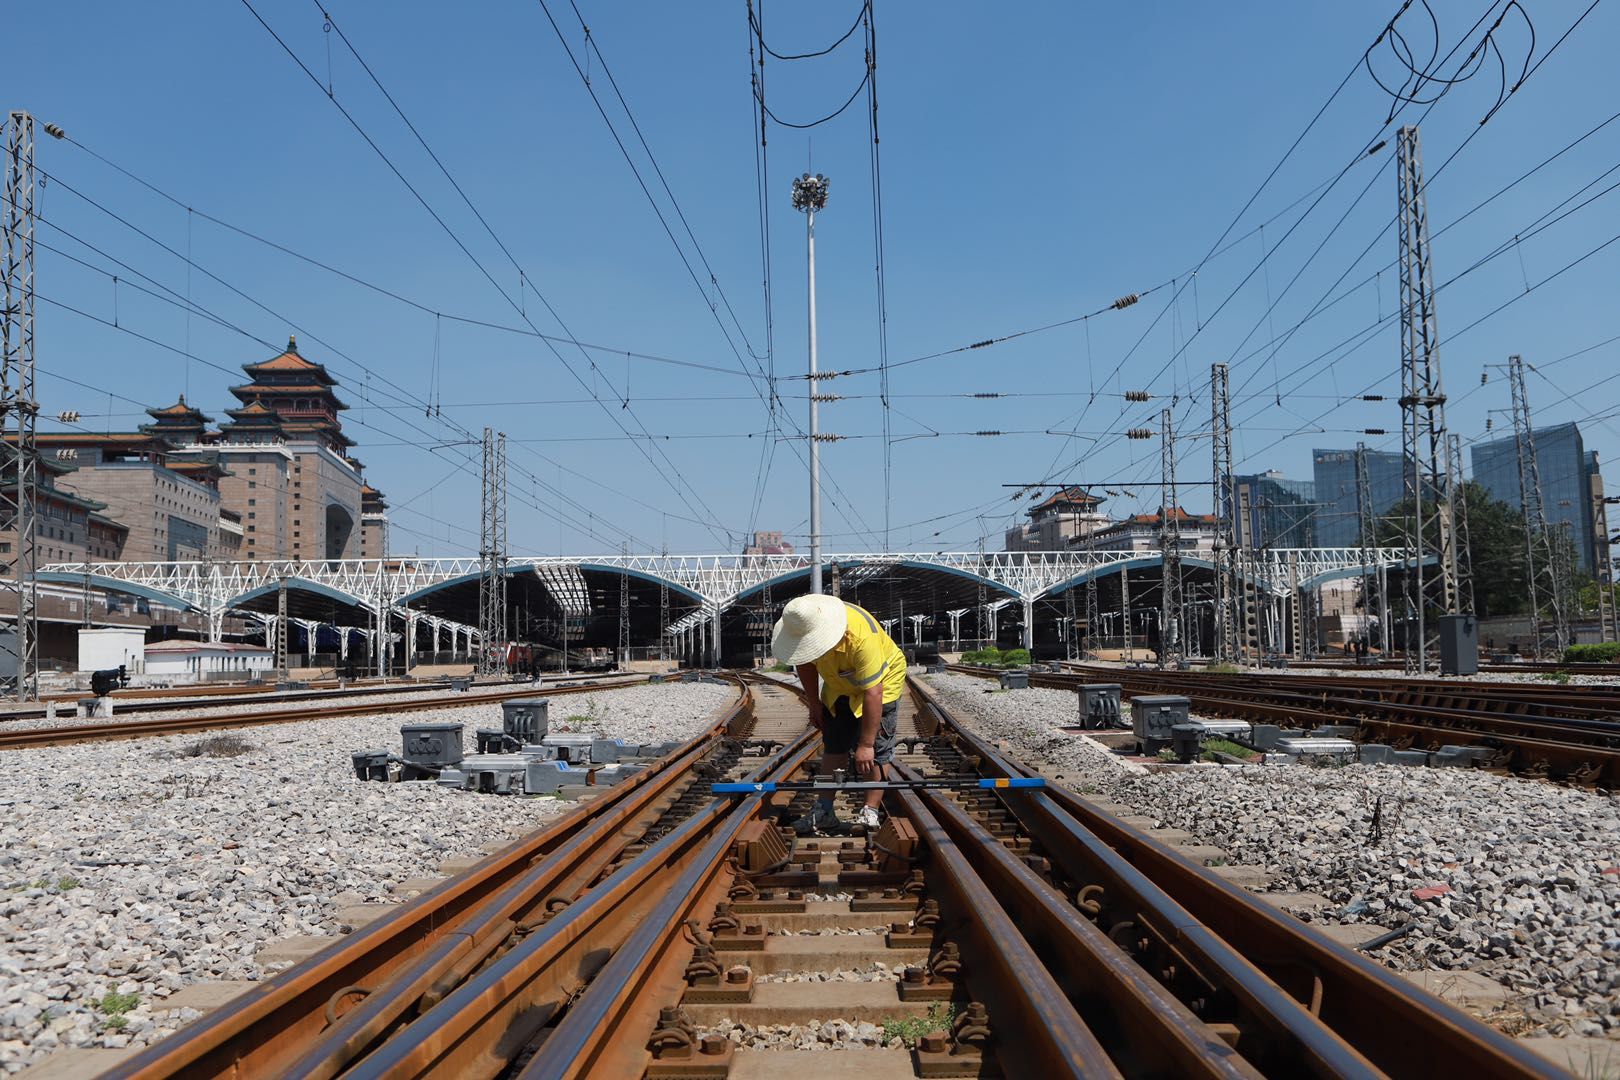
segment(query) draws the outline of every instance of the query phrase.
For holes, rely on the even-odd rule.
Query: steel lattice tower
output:
[[[1614,577],[1605,499],[1600,477],[1595,477],[1591,494],[1595,541],[1594,550],[1594,577],[1597,587],[1600,640],[1604,642],[1615,641],[1617,635],[1615,599],[1613,593]]]
[[[1181,636],[1184,608],[1181,567],[1181,542],[1175,466],[1175,445],[1172,410],[1166,407],[1161,413],[1161,497],[1160,534],[1162,583],[1161,596],[1159,666],[1179,667],[1183,660],[1183,648]]]
[[[1374,531],[1375,516],[1372,502],[1366,454],[1367,450],[1365,442],[1358,442],[1355,454],[1355,466],[1359,557],[1364,618],[1364,628],[1370,622],[1374,609],[1374,592],[1376,585],[1372,577],[1370,549],[1375,540]],[[1379,611],[1385,606],[1380,594]],[[1371,634],[1367,633],[1367,645],[1371,644]]]
[[[1094,658],[1098,657],[1096,638],[1100,624],[1100,606],[1096,571],[1088,575],[1086,583],[1086,649]]]
[[[1546,517],[1527,392],[1524,383],[1524,365],[1521,356],[1513,355],[1508,360],[1512,415],[1526,547],[1526,581],[1538,656],[1546,652],[1542,624],[1550,614],[1557,654],[1561,656],[1569,638],[1560,571],[1561,561],[1556,556],[1554,537]]]
[[[505,651],[501,648],[506,638],[507,565],[506,436],[486,426],[483,433],[482,520],[480,551],[479,626],[482,641],[478,669],[481,674],[497,674],[505,670]],[[567,616],[566,602],[561,600],[565,628]],[[566,656],[566,628],[564,639]]]
[[[1458,592],[1458,612],[1468,614],[1475,612],[1474,593],[1472,579],[1471,546],[1468,524],[1467,490],[1463,479],[1461,437],[1455,434],[1447,434],[1447,491],[1454,522]]]
[[[1418,127],[1401,127],[1397,136],[1402,377],[1403,447],[1406,499],[1409,505],[1405,523],[1406,566],[1402,584],[1408,615],[1416,614],[1415,640],[1410,626],[1405,644],[1406,668],[1410,671],[1427,671],[1429,651],[1427,637],[1430,609],[1442,614],[1458,611],[1458,581],[1455,539],[1446,470],[1446,427],[1435,309],[1432,263]],[[1433,560],[1432,574],[1425,562]]]
[[[1211,366],[1211,426],[1214,508],[1217,521],[1214,551],[1216,565],[1214,608],[1214,651],[1216,661],[1234,663],[1238,656],[1236,618],[1238,571],[1238,551],[1232,517],[1235,507],[1229,490],[1233,468],[1231,438],[1228,365],[1218,363]]]
[[[18,701],[32,700],[38,694],[37,548],[37,460],[36,430],[38,407],[35,391],[35,248],[33,231],[35,218],[34,119],[24,111],[11,111],[5,126],[6,152],[4,192],[3,252],[4,310],[0,325],[0,434],[5,460],[0,463],[0,474],[13,483],[10,509],[16,544],[9,568],[10,585],[16,596],[15,646],[17,666],[14,694]],[[47,124],[47,132],[60,137],[59,132]]]

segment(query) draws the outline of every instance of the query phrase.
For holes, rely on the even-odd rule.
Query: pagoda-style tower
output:
[[[253,379],[250,383],[232,387],[231,392],[247,406],[262,405],[275,415],[288,441],[318,441],[342,458],[353,443],[342,432],[338,413],[349,408],[335,394],[336,381],[321,364],[303,358],[297,351],[296,337],[290,337],[286,351],[266,361],[243,365],[243,370]],[[229,414],[241,424],[243,410],[228,410]]]
[[[225,411],[232,421],[220,426],[220,433],[225,443],[232,444],[255,444],[284,442],[287,436],[282,423],[276,412],[262,401],[253,401],[247,405]]]
[[[139,425],[138,431],[161,441],[171,447],[191,446],[203,442],[206,428],[214,419],[187,403],[183,393],[177,402],[171,406],[146,410],[155,423]]]

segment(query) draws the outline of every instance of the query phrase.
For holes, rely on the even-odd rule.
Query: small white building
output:
[[[78,631],[78,671],[89,672],[124,667],[129,675],[134,676],[144,674],[146,652],[145,629],[140,627],[113,627],[109,628],[83,628]]]
[[[273,662],[273,651],[263,646],[225,642],[209,642],[185,640],[170,640],[146,645],[145,671],[149,675],[201,681],[220,678],[245,678],[270,670]]]

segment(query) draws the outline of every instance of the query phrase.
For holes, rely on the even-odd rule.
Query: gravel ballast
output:
[[[193,981],[261,979],[268,971],[254,957],[264,944],[295,935],[336,935],[340,906],[395,899],[389,886],[434,872],[444,859],[478,855],[487,844],[527,833],[569,805],[549,798],[514,798],[445,790],[429,783],[364,783],[353,776],[350,752],[371,747],[398,749],[401,722],[462,722],[469,753],[475,726],[500,727],[499,704],[240,729],[226,734],[250,749],[233,757],[195,753],[214,733],[0,752],[6,783],[0,807],[0,1069],[8,1075],[62,1047],[141,1045],[181,1025],[188,1014],[163,1007],[163,999]],[[735,698],[735,688],[715,682],[632,687],[564,697],[553,702],[551,725],[643,742],[690,738]]]
[[[1608,795],[1471,770],[1352,765],[1325,768],[1300,765],[1144,770],[1056,729],[1073,721],[1075,704],[1072,692],[1031,690],[986,695],[986,681],[950,674],[928,676],[947,708],[982,735],[1007,740],[1013,754],[1025,761],[1051,760],[1074,771],[1066,782],[1085,793],[1099,793],[1229,851],[1233,863],[1263,866],[1273,877],[1272,890],[1320,893],[1333,903],[1323,911],[1297,913],[1309,921],[1368,924],[1367,938],[1411,923],[1407,934],[1369,955],[1399,969],[1467,969],[1487,976],[1509,989],[1508,1001],[1491,1018],[1512,1034],[1620,1035],[1620,803]]]

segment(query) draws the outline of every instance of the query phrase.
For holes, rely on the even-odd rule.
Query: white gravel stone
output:
[[[267,972],[254,958],[263,945],[292,935],[338,935],[337,909],[343,905],[392,900],[390,884],[434,873],[443,859],[478,855],[487,843],[527,833],[567,806],[550,798],[513,798],[444,790],[431,783],[364,783],[353,776],[350,752],[375,746],[398,750],[400,722],[462,722],[469,752],[476,726],[500,727],[499,704],[383,716],[338,718],[231,732],[255,748],[241,757],[179,756],[209,736],[189,735],[0,752],[6,783],[0,794],[0,1047],[0,1071],[10,1074],[62,1047],[143,1045],[184,1023],[162,1000],[192,981],[259,979]],[[552,724],[645,743],[690,738],[735,698],[733,688],[717,683],[674,684],[601,691],[553,700]],[[117,1029],[107,993],[138,994]]]
[[[945,708],[977,734],[993,740],[1005,740],[1013,756],[1025,762],[1047,762],[1076,772],[1141,773],[1144,768],[1119,756],[1089,737],[1061,730],[1065,726],[1074,726],[1079,720],[1077,695],[1072,691],[1036,687],[1001,692],[991,680],[951,673],[926,675],[921,679],[938,693]]]
[[[1334,902],[1329,909],[1296,913],[1310,921],[1368,924],[1368,938],[1412,922],[1409,933],[1370,955],[1401,970],[1468,969],[1498,981],[1511,991],[1509,1004],[1494,1018],[1515,1034],[1620,1034],[1620,804],[1612,796],[1471,770],[1352,765],[1129,770],[1107,751],[1048,745],[1074,736],[1044,733],[1073,716],[1073,692],[984,694],[982,679],[937,674],[927,678],[958,716],[985,736],[1007,739],[1015,755],[1028,762],[1056,760],[1075,771],[1069,786],[1105,796],[1229,851],[1234,863],[1266,867],[1276,891],[1318,892]],[[1446,885],[1451,891],[1431,900],[1414,900],[1413,890]]]

